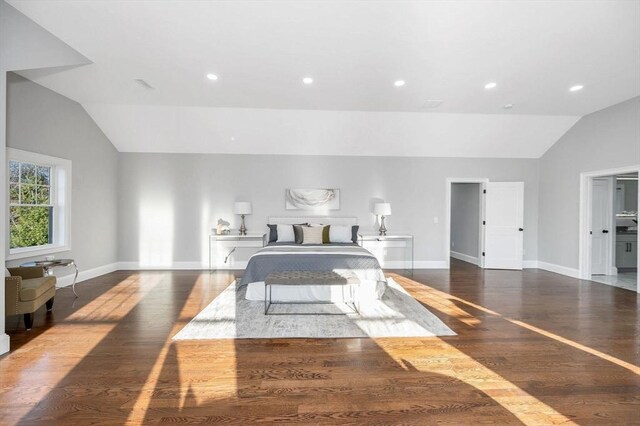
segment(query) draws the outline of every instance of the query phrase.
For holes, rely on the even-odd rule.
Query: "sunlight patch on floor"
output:
[[[155,280],[146,279],[143,284],[132,278],[128,277],[60,322],[37,336],[25,349],[21,348],[11,352],[4,360],[7,364],[16,362],[12,369],[23,371],[24,375],[17,376],[16,382],[7,380],[7,374],[2,374],[1,387],[7,389],[3,396],[4,401],[13,401],[10,412],[10,417],[17,420],[28,414],[40,402],[117,326],[118,321],[134,309],[138,302],[158,284],[159,278]],[[78,327],[91,328],[91,333],[85,333],[83,339],[70,346],[67,339],[61,347],[59,336],[71,332]],[[22,362],[21,358],[32,349],[34,343],[48,348],[44,355],[29,362]],[[23,396],[26,388],[31,389],[30,399],[25,401]],[[38,371],[37,380],[34,380],[34,371]],[[121,303],[128,298],[127,304]],[[14,404],[19,399],[21,404]],[[24,359],[30,359],[27,355]],[[131,303],[132,298],[135,302]]]
[[[501,318],[513,324],[524,328],[567,345],[595,356],[624,368],[640,376],[640,367],[634,365],[602,352],[579,343],[521,321],[510,318],[489,309],[468,301],[421,284],[416,284],[427,289],[422,293],[433,297],[434,302],[429,303],[425,301],[428,305],[448,315],[448,311],[439,308],[442,307],[447,307],[453,300],[461,303],[496,317]],[[405,283],[410,280],[400,277],[399,279]],[[414,293],[421,293],[422,291]]]
[[[126,424],[136,425],[141,424],[145,421],[147,411],[151,408],[151,404],[163,406],[162,398],[154,397],[162,376],[164,367],[173,368],[177,370],[174,386],[179,389],[180,397],[180,403],[177,409],[182,409],[187,399],[198,398],[197,386],[194,390],[191,383],[183,378],[185,373],[180,371],[178,351],[183,344],[185,348],[194,345],[195,349],[185,356],[203,356],[202,352],[198,349],[201,343],[188,341],[180,344],[174,342],[171,338],[187,324],[201,309],[194,309],[193,302],[201,305],[205,299],[202,293],[207,291],[211,288],[209,284],[210,274],[200,274],[188,297],[174,325],[156,359],[134,403],[125,405],[121,408],[131,409]],[[237,391],[234,374],[232,383],[225,383],[226,392],[235,395]],[[233,362],[229,365],[225,366],[225,370],[236,372],[235,355],[226,357]],[[229,341],[230,346],[223,349],[222,353],[234,353],[233,341]],[[211,399],[211,386],[205,388],[207,399]],[[170,398],[167,405],[175,408],[175,401]],[[211,357],[218,356],[212,352]],[[174,359],[170,358],[173,353]],[[175,363],[174,367],[171,363]],[[216,367],[220,367],[219,363]]]

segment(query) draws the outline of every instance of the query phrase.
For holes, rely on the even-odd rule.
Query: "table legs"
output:
[[[76,292],[75,287],[79,271],[75,263],[76,262],[71,262],[70,266],[71,265],[74,266],[75,270],[74,280],[73,281],[72,286],[72,290],[76,298],[78,298],[79,297],[77,293]]]

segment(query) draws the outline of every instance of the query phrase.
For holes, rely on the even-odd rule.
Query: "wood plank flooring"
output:
[[[485,271],[455,260],[451,270],[415,270],[413,277],[388,273],[459,335],[453,337],[410,339],[293,339],[185,341],[175,342],[170,339],[234,279],[233,273],[221,271],[212,274],[197,271],[117,272],[78,284],[80,298],[75,301],[70,290],[59,289],[52,314],[37,311],[33,330],[26,333],[18,317],[7,318],[13,352],[0,358],[0,424],[152,424],[169,422],[243,424],[257,423],[462,425],[491,424],[588,424],[611,425],[640,424],[640,326],[638,294],[629,291],[540,271]]]

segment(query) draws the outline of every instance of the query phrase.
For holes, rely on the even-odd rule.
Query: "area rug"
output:
[[[337,315],[298,315],[302,313],[312,313],[345,310],[346,306],[335,304],[273,305],[274,312],[283,313],[288,315],[264,315],[264,303],[244,299],[246,287],[237,288],[235,281],[206,307],[178,333],[173,338],[174,340],[286,338],[363,338],[452,336],[457,334],[411,296],[394,280],[388,278],[388,287],[382,299],[368,301],[360,306],[359,314]]]

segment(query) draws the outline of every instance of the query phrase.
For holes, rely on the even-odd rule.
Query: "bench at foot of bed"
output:
[[[271,290],[273,286],[297,286],[301,285],[310,286],[342,286],[342,291],[343,301],[348,307],[352,309],[352,312],[336,313],[338,314],[359,313],[355,295],[357,294],[356,288],[360,285],[360,280],[355,274],[348,272],[343,272],[339,273],[332,271],[277,271],[269,274],[265,279],[265,315],[336,315],[332,313],[311,312],[299,313],[270,313],[269,308],[274,304],[332,304],[332,301],[309,301],[273,302],[271,297],[272,293]],[[347,301],[345,289],[348,289],[349,298]]]

